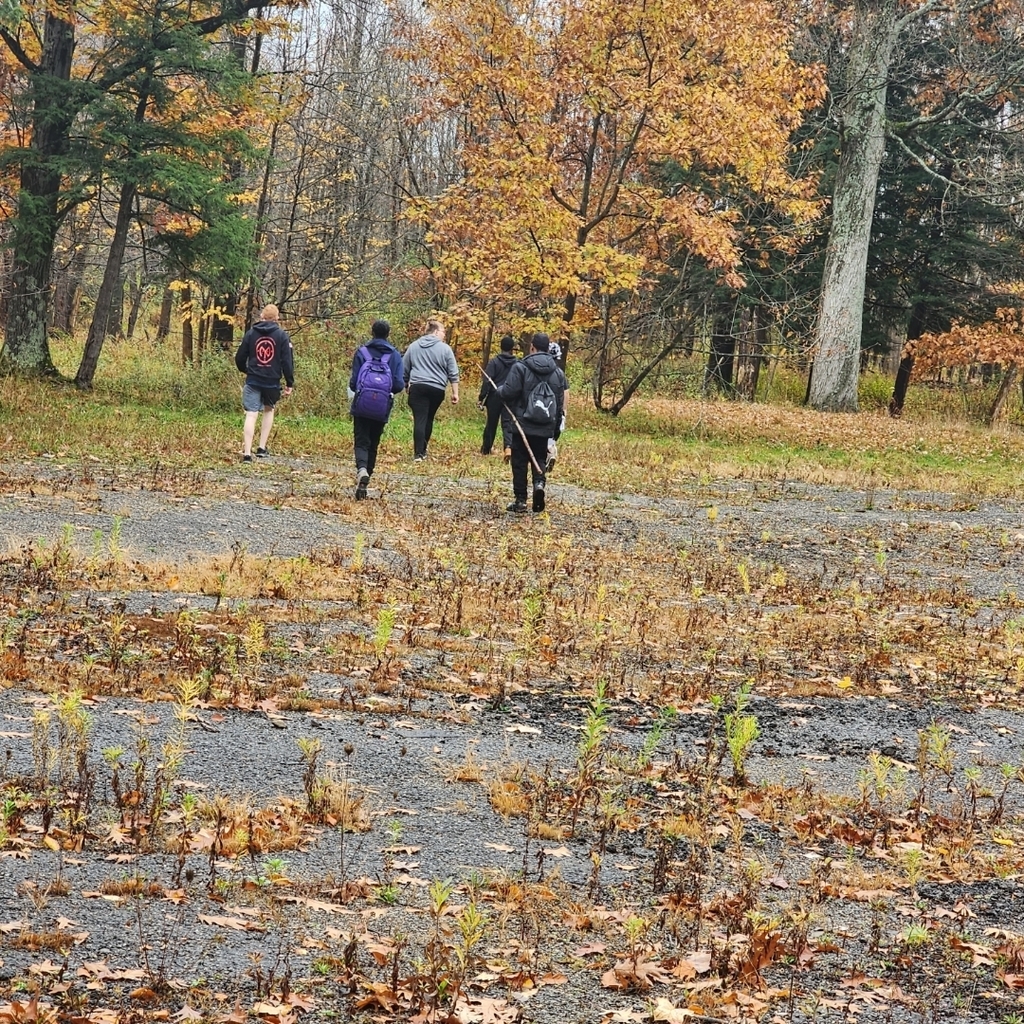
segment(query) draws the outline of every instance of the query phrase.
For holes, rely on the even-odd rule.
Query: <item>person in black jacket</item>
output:
[[[353,403],[353,436],[356,477],[355,500],[364,500],[367,496],[367,486],[375,468],[380,440],[390,412],[390,403],[383,414],[384,419],[360,415],[355,401],[360,370],[367,361],[364,348],[372,360],[375,355],[388,365],[391,378],[390,390],[392,396],[404,390],[405,386],[403,361],[402,354],[389,342],[390,326],[388,320],[375,320],[371,326],[371,340],[356,350],[353,360],[349,384],[349,392]]]
[[[514,429],[504,404],[495,390],[504,383],[512,367],[517,360],[513,353],[515,342],[512,336],[505,334],[500,341],[500,353],[489,360],[485,370],[478,399],[479,408],[486,409],[487,417],[482,440],[481,455],[490,455],[495,438],[499,419],[502,427],[503,447],[507,453],[511,447],[511,439]]]
[[[245,417],[243,432],[243,462],[252,463],[252,446],[257,418],[262,411],[260,442],[255,454],[258,458],[269,457],[268,442],[273,423],[276,404],[280,397],[292,393],[294,385],[293,350],[289,334],[280,326],[278,306],[269,303],[263,308],[260,319],[246,332],[236,353],[235,360],[238,371],[247,374],[242,392],[242,400]],[[283,376],[286,385],[282,392],[281,381]]]
[[[530,353],[512,367],[498,394],[508,407],[525,436],[525,441],[518,428],[513,431],[511,459],[514,500],[507,511],[524,514],[527,510],[526,502],[528,471],[532,465],[533,485],[532,511],[541,513],[545,507],[545,479],[544,468],[548,455],[548,441],[559,437],[565,406],[565,393],[569,386],[564,374],[548,352],[550,340],[547,334],[539,332],[532,337]]]

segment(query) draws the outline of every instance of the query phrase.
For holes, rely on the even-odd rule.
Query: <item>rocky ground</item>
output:
[[[29,1021],[31,993],[61,1017],[287,1022],[297,1017],[558,1022],[743,1017],[768,1020],[1015,1019],[1024,973],[1019,866],[1024,618],[1015,594],[1024,564],[1024,509],[941,494],[847,492],[799,484],[695,483],[685,495],[606,494],[553,482],[547,516],[507,517],[501,467],[488,479],[394,465],[364,503],[352,502],[347,472],[309,459],[205,473],[45,462],[7,467],[0,477],[0,530],[8,538],[0,724],[5,804],[0,886],[0,1022]],[[757,722],[737,773],[728,735],[745,716]],[[492,593],[515,575],[523,587],[504,603]],[[183,679],[201,679],[202,693],[182,696]],[[318,807],[309,779],[331,783]],[[536,601],[547,616],[525,626]]]

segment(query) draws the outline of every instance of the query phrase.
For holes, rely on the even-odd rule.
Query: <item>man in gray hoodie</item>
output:
[[[407,349],[403,357],[403,362],[408,391],[408,403],[413,415],[414,425],[414,461],[420,461],[426,457],[436,412],[444,401],[447,385],[451,384],[451,400],[454,405],[459,401],[459,371],[453,351],[444,341],[445,328],[438,320],[429,320],[426,325],[426,333],[414,341]]]

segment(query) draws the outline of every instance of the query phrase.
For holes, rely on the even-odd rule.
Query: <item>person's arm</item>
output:
[[[403,360],[401,354],[394,348],[390,355],[390,364],[392,379],[392,394],[397,394],[404,390],[406,385]]]
[[[359,370],[363,362],[362,349],[361,346],[355,350],[353,357],[348,390],[353,393],[355,392],[356,384]]]
[[[294,362],[293,349],[290,337],[287,332],[282,330],[283,340],[282,338],[281,355],[282,368],[286,386],[283,393],[287,394],[290,393],[294,386]]]
[[[243,373],[247,373],[248,345],[249,335],[248,331],[244,336],[235,355],[235,363],[239,372]]]
[[[519,396],[522,386],[523,369],[521,363],[517,362],[510,370],[505,380],[496,390],[496,395],[510,408]]]
[[[455,358],[454,353],[449,345],[448,350],[448,375],[451,386],[451,402],[456,405],[459,400],[459,370]]]

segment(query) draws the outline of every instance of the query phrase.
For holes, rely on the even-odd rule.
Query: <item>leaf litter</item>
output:
[[[74,889],[61,877],[19,888],[16,918],[0,928],[9,987],[0,1021],[120,1019],[116,993],[135,1001],[133,1015],[288,1024],[331,1000],[403,1020],[753,1019],[798,997],[857,1016],[952,1006],[967,992],[977,1005],[1010,1006],[1024,972],[1019,908],[999,885],[1021,869],[1019,669],[1023,655],[1016,603],[970,569],[1007,549],[1003,528],[914,522],[902,512],[856,528],[818,510],[794,531],[813,501],[776,497],[772,511],[783,528],[757,542],[737,504],[702,536],[690,527],[692,505],[661,503],[658,530],[630,531],[630,512],[593,509],[589,536],[558,520],[505,541],[502,566],[467,563],[495,527],[438,518],[428,529],[383,502],[358,527],[386,544],[398,520],[409,574],[384,573],[366,590],[366,541],[258,564],[247,552],[175,565],[173,593],[196,595],[175,608],[151,603],[169,569],[133,559],[98,565],[53,541],[10,554],[2,567],[14,595],[7,621],[24,623],[4,665],[5,702],[28,700],[32,731],[18,730],[4,777],[5,850],[94,881]],[[453,801],[435,798],[448,783],[419,755],[469,733],[490,749]],[[11,939],[38,928],[57,900],[89,929],[66,934],[69,960],[33,959]],[[254,740],[293,771],[251,775],[245,799],[225,788],[258,711],[271,730]],[[122,967],[89,956],[112,932],[88,908],[103,901],[132,927],[115,944]],[[190,920],[214,931],[206,959],[181,951]],[[104,863],[137,879],[123,894],[103,889]],[[377,748],[393,751],[374,774],[362,758]],[[936,556],[947,566],[934,575],[914,576]],[[204,603],[204,573],[224,594]],[[329,726],[331,760],[312,737]],[[349,517],[348,506],[320,499],[322,510]],[[217,733],[204,728],[198,709],[215,712]],[[400,825],[397,800],[422,820]],[[316,915],[345,920],[326,931]],[[18,999],[20,979],[36,992]],[[85,863],[61,869],[72,852]]]

